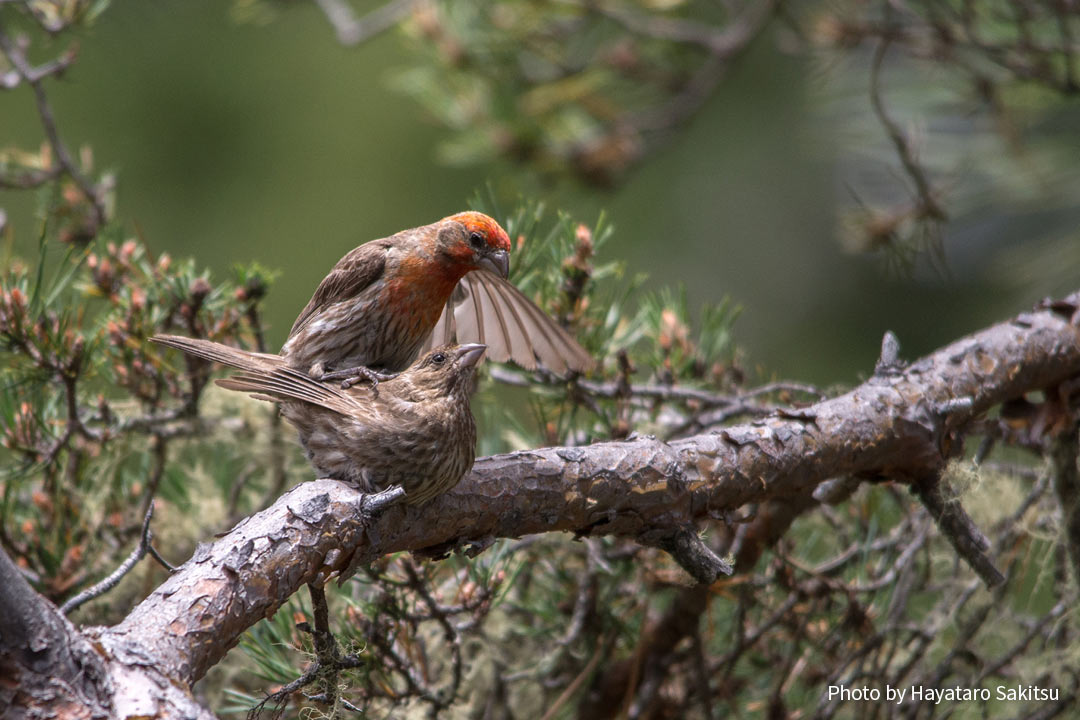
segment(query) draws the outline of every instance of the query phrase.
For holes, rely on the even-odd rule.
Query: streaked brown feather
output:
[[[285,366],[285,361],[281,356],[277,355],[247,351],[206,340],[173,335],[155,335],[150,339],[154,343],[178,349],[200,358],[239,369],[253,371],[260,371],[269,368]]]
[[[290,339],[314,317],[333,304],[353,297],[378,280],[384,274],[386,253],[392,244],[390,237],[364,243],[343,256],[319,285],[312,297],[296,319],[289,334]]]
[[[469,389],[475,362],[480,358],[473,348],[439,348],[448,361],[429,353],[393,379],[380,383],[377,393],[364,384],[344,389],[333,383],[317,381],[304,372],[289,366],[281,356],[248,352],[205,340],[163,335],[152,338],[154,342],[242,370],[239,374],[216,381],[224,388],[250,393],[255,398],[280,403],[284,417],[296,428],[311,464],[320,475],[358,484],[367,493],[398,484],[404,487],[408,504],[422,503],[454,486],[473,463],[476,438],[475,424],[469,405]],[[465,365],[461,353],[468,351],[473,358]]]
[[[295,400],[312,404],[346,416],[356,413],[360,400],[352,396],[359,395],[364,399],[370,399],[371,389],[365,386],[355,386],[349,389],[348,393],[328,383],[320,383],[303,374],[287,368],[279,368],[266,372],[243,372],[230,377],[216,380],[216,384],[226,389],[264,394],[278,401]]]

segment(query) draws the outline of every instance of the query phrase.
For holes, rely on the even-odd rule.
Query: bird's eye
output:
[[[445,354],[441,352],[432,355],[432,362],[437,365],[441,365],[445,362],[447,358]]]
[[[485,242],[484,236],[479,232],[473,232],[470,236],[470,243],[474,248],[478,249],[482,248]]]

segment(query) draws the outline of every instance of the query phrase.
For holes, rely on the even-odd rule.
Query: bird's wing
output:
[[[586,371],[594,364],[591,356],[561,327],[507,280],[485,270],[478,270],[466,274],[460,282],[422,351],[450,342],[480,342],[488,345],[487,358],[501,362],[510,360],[527,369],[535,369],[538,363],[558,374],[565,374],[567,370]]]
[[[279,401],[292,400],[307,402],[347,416],[355,415],[361,404],[355,396],[361,394],[371,397],[371,390],[366,387],[355,387],[345,391],[329,383],[316,381],[302,372],[284,366],[268,371],[243,372],[215,381],[218,385],[227,389],[252,393]]]
[[[359,246],[348,253],[339,261],[319,285],[309,302],[296,319],[289,333],[290,338],[306,325],[310,320],[329,306],[358,294],[381,277],[385,270],[386,252],[392,246],[387,239],[368,242]]]

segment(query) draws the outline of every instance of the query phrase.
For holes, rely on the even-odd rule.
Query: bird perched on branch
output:
[[[536,367],[537,361],[556,373],[587,370],[593,361],[586,351],[567,333],[506,279],[509,272],[510,238],[493,218],[478,212],[463,212],[430,224],[366,243],[347,253],[327,275],[296,320],[280,353],[290,366],[321,380],[343,380],[344,388],[363,377],[375,384],[406,368],[425,349],[448,342],[478,342],[488,345],[488,358],[498,361],[512,360],[528,370]]]
[[[398,484],[405,489],[405,503],[420,504],[452,488],[471,467],[475,456],[476,428],[470,405],[471,378],[486,348],[483,344],[449,345],[432,350],[402,372],[375,387],[360,385],[344,389],[334,382],[321,382],[290,366],[282,356],[250,352],[205,340],[158,334],[151,341],[243,371],[215,382],[221,386],[280,404],[284,417],[296,428],[311,463],[319,475],[357,484],[365,492],[377,492]]]

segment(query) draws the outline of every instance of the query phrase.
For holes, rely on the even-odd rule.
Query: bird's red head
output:
[[[510,244],[508,235],[495,220],[483,213],[469,211],[450,216],[439,222],[438,242],[444,257],[448,258],[458,274],[453,280],[455,284],[465,272],[480,269],[486,269],[504,278],[508,277]]]
[[[492,249],[509,252],[511,248],[510,240],[505,230],[500,226],[498,222],[486,214],[474,211],[467,211],[450,216],[444,220],[456,221],[461,224],[471,233],[479,233],[484,237],[488,246]]]

